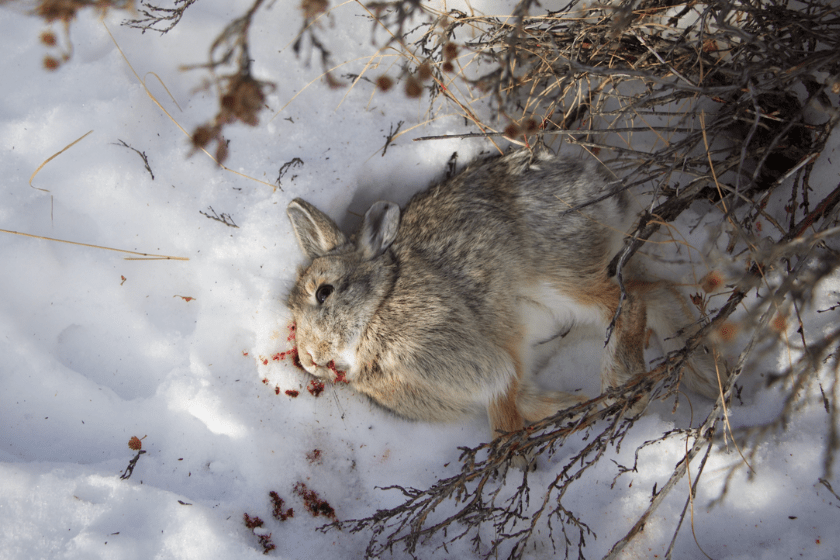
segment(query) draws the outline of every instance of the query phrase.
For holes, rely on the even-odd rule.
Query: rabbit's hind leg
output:
[[[524,425],[524,420],[518,408],[517,398],[521,381],[524,374],[524,367],[521,349],[521,336],[511,337],[505,345],[505,350],[511,361],[507,366],[512,370],[512,375],[507,386],[504,391],[491,397],[488,406],[488,413],[492,432],[494,437],[504,433],[519,431]]]
[[[530,355],[527,350],[524,337],[520,328],[513,336],[508,336],[506,340],[501,344],[510,360],[507,365],[511,370],[512,375],[505,390],[499,394],[492,396],[488,405],[488,413],[492,432],[494,437],[510,437],[505,435],[524,429],[526,419],[520,409],[521,402],[522,388],[530,385],[527,380]],[[511,464],[515,467],[525,470],[532,462],[532,457],[525,454],[515,454],[511,460]]]
[[[498,436],[501,434],[513,432],[520,430],[524,425],[524,420],[522,415],[519,410],[517,399],[519,384],[518,380],[513,379],[507,391],[491,400],[488,407],[488,412],[492,431],[494,436]]]
[[[524,427],[524,420],[518,408],[518,401],[519,379],[512,379],[507,391],[493,399],[488,406],[488,411],[493,437],[510,438],[507,434],[519,431]],[[520,453],[516,453],[511,459],[511,465],[522,470],[527,470],[528,466],[532,461],[532,456]]]
[[[647,345],[648,332],[646,303],[644,298],[631,288],[627,293],[610,339],[605,350],[601,376],[601,386],[602,392],[609,388],[620,386],[636,375],[642,374],[647,371],[644,356],[644,350]],[[636,414],[647,406],[648,396],[644,394],[630,409],[630,414]],[[618,297],[616,293],[615,304],[611,308],[617,309]]]
[[[650,287],[649,283],[631,282],[627,284],[626,296],[621,306],[621,310],[603,354],[600,379],[602,392],[609,388],[621,385],[634,376],[645,372],[644,350],[646,346],[648,333],[645,293]],[[607,328],[617,311],[621,294],[619,286],[605,277],[599,279],[593,278],[577,287],[563,286],[557,289],[576,304],[567,308],[575,315],[576,322],[587,322]],[[646,406],[647,399],[643,398],[633,406],[633,411],[639,411]]]

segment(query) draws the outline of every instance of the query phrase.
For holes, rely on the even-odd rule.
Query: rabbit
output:
[[[296,342],[301,365],[312,375],[335,382],[344,381],[382,407],[406,419],[446,423],[486,408],[494,436],[515,431],[587,399],[566,392],[538,390],[532,375],[541,343],[576,324],[590,323],[607,327],[616,312],[621,290],[607,272],[608,261],[622,246],[624,233],[634,221],[627,193],[614,187],[600,165],[522,150],[473,163],[454,177],[415,195],[404,208],[387,201],[375,202],[366,213],[359,231],[349,240],[329,217],[298,197],[286,208],[296,237],[307,260],[289,294],[288,303],[296,325]],[[667,338],[693,319],[671,283],[627,280],[627,297],[603,358],[601,389],[622,384],[632,376],[646,371],[643,354],[649,325]],[[694,367],[685,378],[690,387],[708,396],[716,396],[717,382],[709,368]]]

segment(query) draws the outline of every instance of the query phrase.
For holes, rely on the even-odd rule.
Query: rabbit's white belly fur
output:
[[[521,324],[524,328],[524,338],[523,343],[526,349],[540,344],[562,332],[568,330],[575,325],[599,325],[604,323],[603,311],[595,306],[581,304],[567,294],[561,293],[547,283],[541,283],[531,290],[522,294],[520,298],[521,304],[519,312]]]

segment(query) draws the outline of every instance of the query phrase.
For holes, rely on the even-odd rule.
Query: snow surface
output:
[[[330,503],[340,519],[358,518],[401,502],[400,493],[376,489],[394,484],[423,488],[459,470],[457,446],[473,446],[489,438],[486,416],[447,426],[404,422],[380,411],[345,387],[329,388],[317,399],[304,390],[309,379],[276,354],[290,349],[284,296],[302,259],[284,211],[294,196],[303,196],[351,229],[372,200],[388,198],[400,203],[441,175],[453,150],[463,163],[489,147],[480,140],[411,142],[413,136],[466,132],[462,118],[441,112],[429,123],[425,102],[375,92],[363,81],[350,91],[325,87],[315,56],[310,67],[295,58],[290,45],[300,25],[299,10],[273,2],[254,25],[252,52],[255,75],[278,83],[257,128],[229,127],[231,170],[272,184],[281,165],[297,157],[304,162],[284,177],[281,191],[220,169],[202,154],[190,156],[187,138],[146,93],[96,15],[85,14],[72,24],[73,58],[55,73],[40,69],[47,50],[37,39],[45,25],[16,9],[0,9],[0,174],[0,227],[13,231],[190,260],[124,260],[122,253],[0,233],[0,539],[0,558],[239,559],[264,557],[256,537],[243,525],[243,513],[262,517],[277,549],[269,555],[282,558],[360,558],[368,535],[314,530],[326,521],[309,515],[292,489],[302,481]],[[838,558],[840,502],[819,482],[827,414],[818,403],[758,451],[753,480],[738,472],[723,504],[709,508],[737,454],[723,443],[715,447],[695,501],[693,524],[697,543],[714,559]],[[160,102],[187,131],[215,113],[215,94],[201,88],[202,72],[179,72],[179,65],[204,62],[208,46],[224,24],[244,11],[248,1],[203,0],[165,37],[120,27],[121,14],[111,14],[105,21],[131,64]],[[643,451],[638,472],[624,475],[611,490],[616,464],[606,459],[564,500],[598,535],[587,539],[587,558],[600,558],[626,533],[685,452],[685,442],[675,439]],[[322,31],[343,61],[371,55],[370,24],[350,2],[336,8]],[[685,478],[624,554],[625,559],[662,557],[687,494]],[[630,465],[635,446],[690,421],[686,405],[673,416],[665,404],[644,417],[612,459]],[[598,371],[598,339],[576,341],[548,368],[566,388],[576,389],[575,371]],[[769,417],[780,404],[775,392],[752,390],[732,412],[735,424]],[[833,187],[840,173],[836,137],[814,177]],[[687,522],[678,537],[675,558],[704,558]],[[271,518],[268,491],[276,491],[296,513],[284,523]],[[423,549],[422,557],[471,558],[467,542],[444,550]],[[141,437],[144,451],[130,479],[119,479],[135,454],[127,445],[132,436]],[[530,476],[533,489],[549,483],[562,454]],[[381,156],[388,129],[402,120],[407,131]],[[91,134],[44,166],[29,186],[29,177],[48,158],[90,130]],[[206,218],[209,208],[232,217],[239,229]],[[536,542],[532,558],[554,558],[549,542]],[[136,153],[119,145],[120,139],[148,155],[154,181]],[[161,78],[182,110],[177,109],[152,73]],[[830,319],[812,314],[817,330]],[[772,362],[745,374],[758,377]],[[827,286],[821,304],[834,303]],[[346,68],[358,73],[365,59]],[[382,70],[397,61],[386,56]]]

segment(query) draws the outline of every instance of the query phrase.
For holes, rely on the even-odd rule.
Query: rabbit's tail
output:
[[[672,284],[664,282],[647,283],[645,296],[648,327],[654,331],[662,343],[662,349],[665,354],[682,348],[686,339],[697,331],[696,321],[687,300]],[[702,346],[695,350],[688,362],[682,376],[682,382],[691,390],[712,399],[716,399],[720,393],[720,387],[726,379],[725,369],[717,366],[712,351]]]

